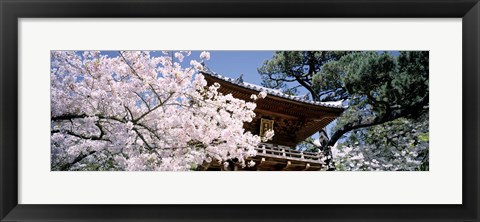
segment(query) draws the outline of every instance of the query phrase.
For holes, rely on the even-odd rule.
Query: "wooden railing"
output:
[[[256,148],[257,152],[257,156],[267,156],[281,158],[296,160],[303,161],[312,162],[310,161],[322,163],[325,162],[321,159],[323,158],[323,154],[319,152],[318,153],[310,152],[305,152],[294,150],[289,147],[285,146],[277,145],[262,143]]]

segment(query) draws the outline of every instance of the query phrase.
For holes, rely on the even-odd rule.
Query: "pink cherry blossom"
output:
[[[268,94],[264,91],[262,91],[258,94],[258,98],[264,99],[267,95]]]
[[[177,59],[181,62],[183,61],[184,57],[184,55],[180,52],[175,52],[175,54],[174,54]]]
[[[210,58],[210,53],[205,51],[204,51],[200,54],[200,58],[203,60],[209,60]]]

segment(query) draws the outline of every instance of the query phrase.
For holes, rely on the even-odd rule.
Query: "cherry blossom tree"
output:
[[[252,96],[252,101],[245,101],[234,98],[231,94],[225,95],[218,92],[219,83],[208,86],[203,75],[197,72],[203,69],[202,63],[211,58],[208,52],[201,53],[200,61],[190,60],[190,67],[182,68],[180,64],[191,54],[187,51],[173,52],[164,52],[162,56],[154,57],[147,51],[120,51],[116,57],[110,57],[97,51],[76,52],[72,51],[52,51],[51,56],[51,164],[52,170],[126,170],[130,171],[151,170],[190,170],[205,162],[217,161],[222,162],[231,159],[236,159],[245,167],[245,159],[256,154],[255,148],[263,139],[243,130],[243,123],[251,121],[254,116],[255,100],[266,95]],[[273,132],[267,134],[273,136]]]

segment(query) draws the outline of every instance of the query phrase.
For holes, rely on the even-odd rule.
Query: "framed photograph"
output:
[[[0,1],[1,20],[0,131],[0,221],[87,221],[110,220],[143,221],[147,220],[170,221],[369,221],[479,221],[479,153],[478,130],[480,11],[478,0],[398,1],[299,1],[283,0],[244,2],[207,0],[195,1],[53,1]]]

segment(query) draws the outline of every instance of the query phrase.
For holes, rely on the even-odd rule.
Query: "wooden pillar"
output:
[[[209,168],[210,164],[211,163],[208,163],[204,166],[203,171],[205,171]]]
[[[257,165],[256,163],[257,167],[257,169],[256,167],[257,171],[260,171],[260,166],[266,161],[265,158],[261,158],[261,160]]]
[[[230,171],[229,167],[229,163],[228,162],[224,162],[223,164],[222,162],[221,171]]]
[[[309,169],[310,168],[310,164],[308,163],[306,163],[305,168],[303,170],[305,171]]]

